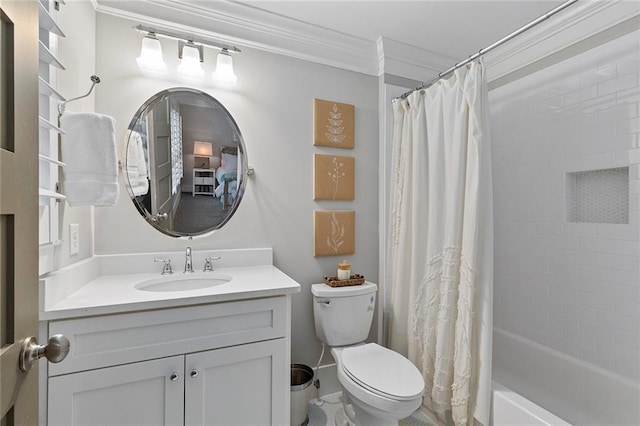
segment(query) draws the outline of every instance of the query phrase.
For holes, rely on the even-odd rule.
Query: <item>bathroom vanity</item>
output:
[[[71,342],[71,352],[60,364],[49,364],[46,373],[48,389],[46,417],[49,425],[127,424],[174,425],[282,425],[289,424],[290,304],[291,294],[299,291],[299,285],[272,265],[233,260],[242,254],[231,251],[217,251],[198,255],[219,255],[221,264],[249,263],[241,267],[220,267],[213,273],[174,273],[175,278],[154,273],[130,273],[118,275],[99,275],[66,296],[53,296],[63,277],[53,275],[48,282],[40,282],[44,289],[51,287],[50,296],[61,300],[42,300],[41,318],[49,336],[64,334]],[[91,276],[88,270],[108,268],[116,259],[98,256],[75,267],[77,276]],[[209,287],[180,290],[181,281],[207,280],[210,276],[217,283]],[[159,281],[169,283],[173,280],[177,286],[144,291],[139,283]],[[253,252],[264,261],[271,256],[270,250]],[[139,262],[152,261],[151,255],[136,254]],[[183,253],[175,253],[176,261]]]

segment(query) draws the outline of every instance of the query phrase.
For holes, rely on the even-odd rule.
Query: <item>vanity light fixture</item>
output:
[[[237,82],[237,77],[234,72],[233,67],[233,60],[228,50],[223,48],[217,56],[217,62],[216,69],[212,75],[213,81],[221,85],[232,87],[236,87],[235,86]]]
[[[197,45],[191,40],[186,41],[180,40],[178,44],[179,57],[181,61],[177,68],[178,73],[183,76],[190,78],[202,78],[204,75],[204,70],[201,63],[204,62],[203,51],[203,45]]]
[[[213,81],[221,85],[232,87],[236,85],[237,77],[234,72],[232,55],[241,52],[237,47],[218,42],[180,34],[148,27],[142,25],[138,25],[133,28],[144,35],[141,56],[137,59],[140,69],[166,72],[166,65],[162,59],[162,53],[158,37],[161,37],[178,40],[178,51],[181,61],[178,67],[178,72],[182,75],[194,78],[202,78],[204,74],[203,64],[204,60],[203,46],[219,49],[216,70],[212,75]],[[154,64],[157,64],[155,68],[147,66],[147,61],[140,59],[148,57],[142,54],[148,49],[153,49]]]
[[[161,43],[160,42],[153,32],[148,32],[146,36],[143,37],[140,55],[136,60],[141,70],[162,74],[167,74],[167,67],[163,59]]]

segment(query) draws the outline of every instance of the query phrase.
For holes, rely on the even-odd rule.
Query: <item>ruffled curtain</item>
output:
[[[406,99],[394,102],[394,128],[392,201],[391,298],[390,347],[406,355],[422,372],[426,385],[424,404],[444,420],[450,415],[456,425],[473,424],[474,420],[484,425],[489,425],[491,393],[491,357],[493,254],[493,227],[490,141],[489,137],[487,92],[482,63],[477,61],[455,71],[448,80],[441,80],[427,89],[414,92]]]

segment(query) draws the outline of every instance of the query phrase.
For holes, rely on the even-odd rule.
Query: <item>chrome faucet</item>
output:
[[[186,250],[186,255],[184,273],[192,273],[194,272],[192,264],[192,262],[191,247],[187,247]]]

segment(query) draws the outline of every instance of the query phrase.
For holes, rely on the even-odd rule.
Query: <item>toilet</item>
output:
[[[331,287],[325,284],[312,284],[314,318],[317,337],[330,347],[337,366],[337,376],[343,390],[343,409],[336,414],[335,426],[385,426],[398,425],[399,420],[408,416],[421,406],[424,383],[421,373],[410,361],[398,353],[374,343],[363,343],[369,333],[374,313],[377,288],[376,284],[366,282],[362,285],[339,287]]]

